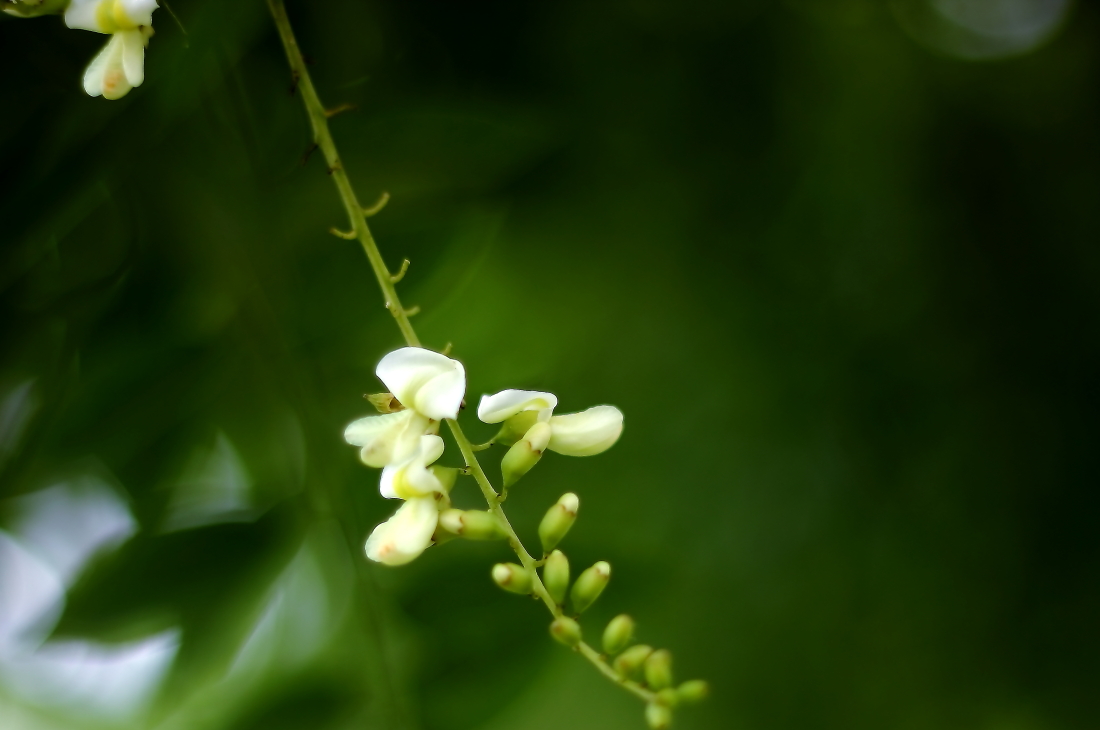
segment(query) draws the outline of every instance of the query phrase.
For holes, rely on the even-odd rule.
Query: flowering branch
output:
[[[575,495],[567,494],[548,513],[539,529],[545,556],[537,561],[524,546],[501,507],[509,486],[536,464],[545,449],[578,456],[598,453],[614,443],[622,429],[622,413],[610,406],[598,406],[582,413],[552,416],[557,400],[553,394],[508,390],[482,400],[478,416],[487,423],[504,423],[501,432],[489,444],[473,445],[456,419],[466,377],[460,363],[422,348],[409,317],[418,310],[403,307],[395,287],[409,267],[407,258],[395,274],[387,268],[365,219],[384,207],[388,193],[368,209],[359,203],[338,154],[327,121],[335,112],[326,110],[315,89],[281,0],[267,0],[312,128],[315,145],[321,149],[348,216],[351,231],[331,230],[341,238],[357,239],[363,247],[392,316],[409,347],[388,354],[379,365],[378,375],[394,392],[370,397],[382,415],[364,418],[350,425],[344,437],[362,448],[361,459],[369,465],[383,467],[382,494],[407,500],[390,521],[378,526],[366,543],[369,557],[396,565],[415,558],[429,543],[459,535],[476,539],[505,538],[522,565],[497,564],[492,577],[504,589],[540,598],[554,618],[550,633],[594,665],[603,675],[646,703],[646,718],[652,728],[665,728],[671,721],[671,709],[682,701],[696,701],[706,694],[706,684],[696,680],[671,689],[670,654],[640,644],[626,649],[632,638],[633,621],[624,615],[615,618],[604,633],[603,644],[608,655],[618,655],[612,667],[607,657],[582,640],[578,623],[561,609],[569,583],[568,561],[559,550],[550,551],[571,527],[579,503]],[[579,614],[599,596],[610,575],[610,565],[600,562],[583,572],[572,586],[573,610]],[[490,513],[450,510],[449,489],[459,471],[474,478],[488,504]],[[504,486],[498,494],[474,453],[495,443],[512,445],[502,463]],[[468,466],[456,471],[431,464],[442,452],[442,443],[435,433],[441,420],[445,420]],[[644,667],[646,684],[630,678]]]

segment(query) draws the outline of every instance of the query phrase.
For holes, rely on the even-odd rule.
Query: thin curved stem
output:
[[[350,222],[352,231],[364,250],[384,296],[386,308],[390,311],[409,346],[419,346],[419,340],[409,320],[408,310],[403,307],[394,286],[394,282],[367,224],[363,206],[359,203],[339,156],[328,125],[328,115],[318,96],[295,38],[282,0],[266,0],[279,32],[293,76],[294,88],[300,93],[312,127],[315,143],[322,151],[330,174],[337,188]]]
[[[321,149],[352,226],[352,231],[363,247],[385,299],[385,306],[390,310],[408,346],[421,346],[409,318],[417,309],[405,309],[401,304],[394,285],[405,273],[407,261],[395,275],[388,270],[367,225],[364,208],[360,205],[340,160],[328,126],[329,117],[316,92],[290,25],[282,0],[266,0],[283,43],[296,86],[300,92],[312,126],[315,142]],[[563,616],[562,609],[548,593],[537,571],[538,563],[525,548],[502,508],[503,495],[497,493],[475,455],[475,451],[485,448],[487,444],[475,446],[467,438],[456,420],[448,419],[447,423],[463,456],[470,474],[474,477],[493,514],[498,518],[506,533],[508,542],[531,579],[533,593],[540,599],[555,618]],[[582,641],[574,649],[609,679],[646,702],[654,701],[655,694],[638,683],[618,675],[601,654]],[[365,212],[370,215],[378,211],[369,209]]]

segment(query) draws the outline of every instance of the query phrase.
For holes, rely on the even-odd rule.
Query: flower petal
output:
[[[483,396],[478,407],[478,413],[479,419],[486,423],[499,423],[518,413],[531,410],[552,412],[557,404],[557,398],[553,393],[510,389],[502,391],[491,396]]]
[[[440,480],[434,470],[427,468],[441,456],[444,450],[443,440],[438,435],[424,435],[420,437],[418,452],[402,464],[387,466],[383,471],[380,482],[380,492],[384,498],[412,499],[430,496],[434,494],[446,494],[447,488]]]
[[[344,434],[345,440],[350,444],[361,447],[360,457],[364,464],[376,468],[402,464],[416,454],[420,446],[420,438],[429,427],[429,419],[410,410],[405,410],[397,413],[365,417],[357,420],[348,425]]]
[[[101,22],[100,11],[101,0],[72,0],[64,14],[64,21],[67,27],[74,29],[82,29],[102,33],[113,32],[113,19],[110,26]],[[109,12],[106,18],[110,19]]]
[[[435,498],[430,497],[407,500],[389,520],[377,526],[366,541],[365,552],[369,559],[389,565],[399,565],[406,564],[420,555],[432,542],[432,536],[435,531],[439,514]]]
[[[612,446],[620,436],[623,426],[623,414],[615,406],[603,405],[591,408],[583,412],[552,417],[549,421],[552,431],[548,447],[551,451],[570,456],[585,456],[599,454]]]
[[[465,391],[465,372],[461,363],[438,353],[420,347],[406,347],[387,354],[376,367],[376,374],[403,405],[436,420],[456,417]]]
[[[115,0],[120,6],[128,21],[135,26],[148,26],[152,24],[152,12],[158,8],[157,0]]]
[[[115,36],[121,39],[122,50],[121,55],[122,66],[127,80],[132,87],[140,86],[144,79],[145,38],[140,30],[119,31]]]
[[[115,40],[113,36],[94,58],[85,71],[83,82],[84,89],[88,95],[93,97],[103,95],[103,79],[112,56],[115,51]]]

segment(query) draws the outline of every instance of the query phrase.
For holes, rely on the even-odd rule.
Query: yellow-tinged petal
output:
[[[430,422],[428,418],[408,409],[397,413],[364,417],[349,424],[345,430],[344,438],[350,444],[361,447],[360,457],[365,465],[377,468],[401,464],[413,457],[422,445],[420,439],[429,428]]]
[[[407,500],[389,520],[377,526],[366,541],[365,550],[367,557],[374,561],[394,566],[408,563],[420,555],[432,542],[432,536],[435,531],[439,514],[435,499],[430,497]]]
[[[478,408],[479,419],[486,423],[499,423],[523,411],[536,411],[548,418],[557,404],[557,398],[553,393],[508,389],[492,395],[483,395]]]
[[[623,428],[623,414],[615,406],[601,405],[579,413],[554,416],[548,421],[553,431],[548,446],[549,450],[565,455],[574,456],[585,456],[598,454],[609,448],[618,440]]]

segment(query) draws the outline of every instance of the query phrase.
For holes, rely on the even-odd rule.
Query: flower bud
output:
[[[493,439],[493,443],[499,443],[506,446],[510,446],[520,440],[537,421],[538,411],[531,410],[518,413],[506,419],[503,423],[499,432]]]
[[[502,588],[507,591],[523,595],[530,594],[532,583],[530,576],[522,566],[512,563],[499,563],[493,566],[491,574],[494,581]]]
[[[552,550],[569,531],[575,522],[579,506],[579,498],[573,493],[566,493],[547,511],[538,528],[539,535],[545,554]]]
[[[405,409],[404,405],[391,393],[387,392],[383,393],[368,394],[364,396],[375,408],[378,412],[384,414],[395,413]]]
[[[547,591],[556,604],[560,605],[564,602],[570,579],[570,569],[568,559],[560,550],[554,550],[546,559],[543,567],[542,578]]]
[[[512,485],[538,463],[549,441],[551,434],[551,429],[548,423],[535,423],[526,433],[523,438],[515,443],[504,456],[501,465],[504,488]]]
[[[449,509],[440,513],[439,524],[445,531],[470,540],[493,540],[502,539],[506,536],[496,516],[487,511]]]
[[[668,650],[663,649],[652,652],[647,658],[644,667],[646,682],[650,688],[656,691],[669,687],[672,683],[672,656]]]
[[[611,567],[606,561],[599,561],[589,568],[582,572],[574,584],[571,593],[571,598],[574,611],[579,614],[586,610],[600,595],[609,582]]]
[[[648,726],[653,730],[664,730],[670,727],[672,720],[672,713],[670,708],[663,704],[656,702],[648,703],[645,714]]]
[[[656,701],[670,708],[676,708],[680,702],[680,697],[676,689],[669,688],[665,688],[656,693]]]
[[[707,682],[703,680],[690,680],[681,684],[676,691],[679,697],[682,702],[692,704],[700,702],[709,695],[709,686]]]
[[[649,645],[635,645],[621,653],[613,662],[613,667],[618,674],[624,678],[628,678],[637,673],[653,650]]]
[[[582,635],[581,629],[578,623],[570,617],[562,616],[554,620],[550,626],[550,632],[553,638],[559,642],[567,646],[572,647],[576,645],[581,641]]]
[[[632,639],[635,626],[634,620],[629,615],[621,614],[610,621],[603,634],[602,642],[605,653],[611,656],[617,655],[625,649]]]

